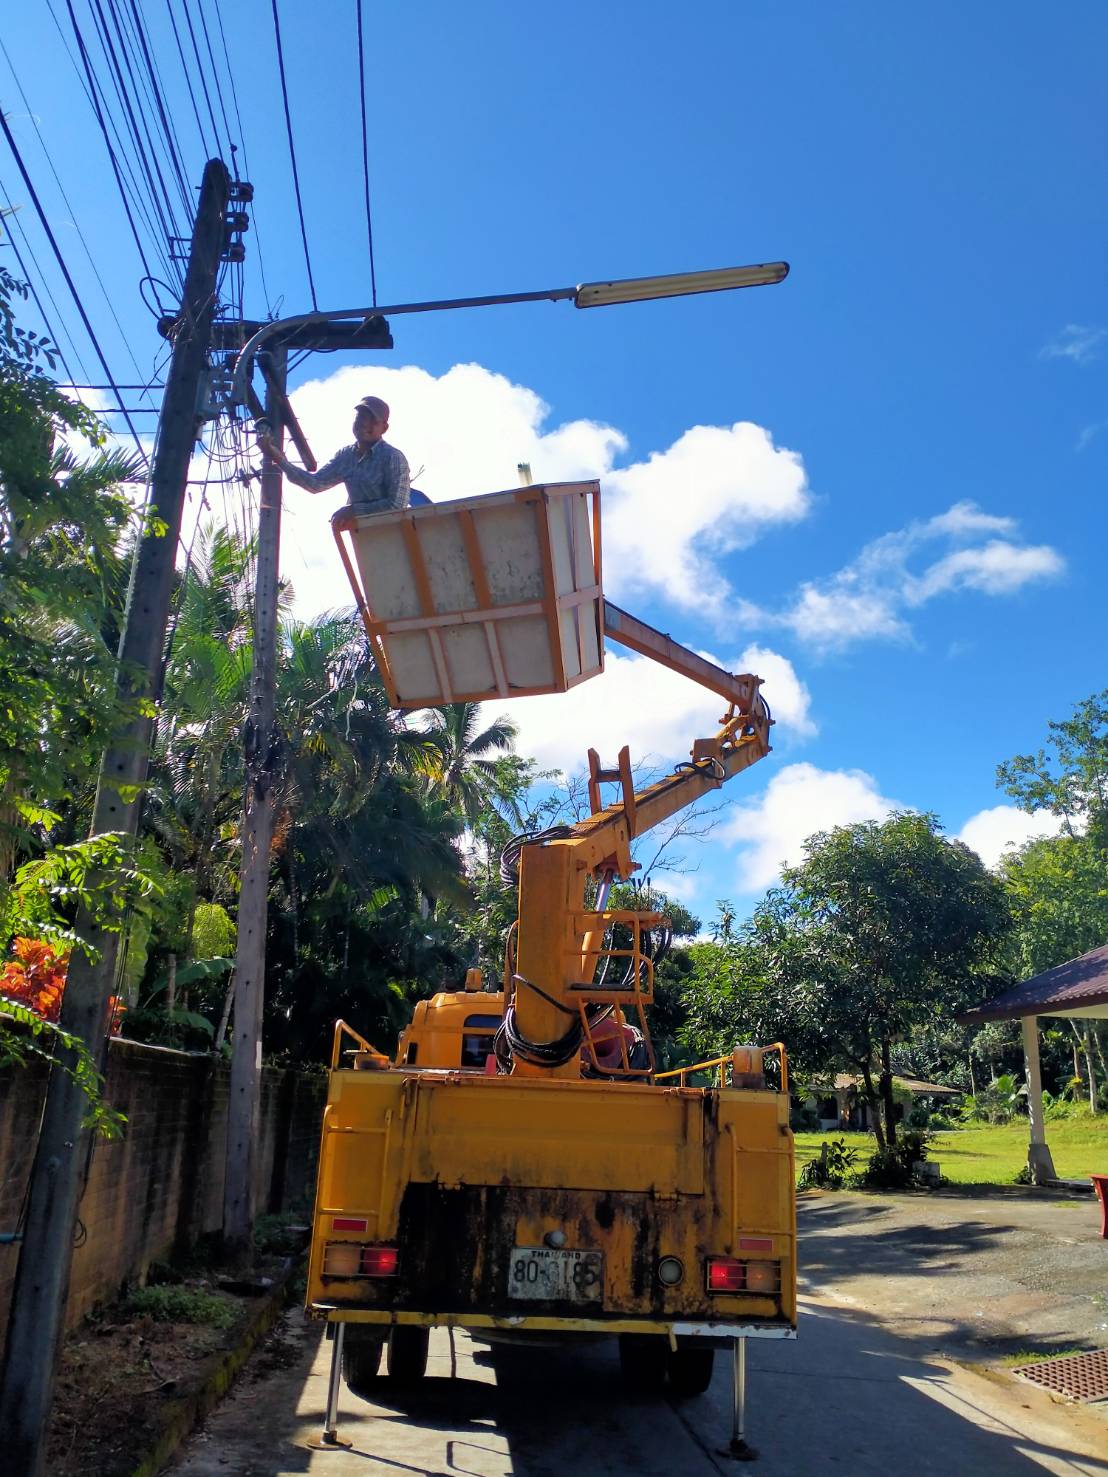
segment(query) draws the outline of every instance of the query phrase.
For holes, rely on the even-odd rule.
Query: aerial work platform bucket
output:
[[[603,670],[604,615],[601,589],[600,486],[595,481],[529,486],[493,494],[380,514],[343,513],[334,522],[335,537],[391,704],[400,709],[566,691]]]

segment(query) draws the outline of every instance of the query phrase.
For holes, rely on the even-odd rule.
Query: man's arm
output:
[[[274,444],[268,436],[259,436],[258,444],[264,455],[281,468],[285,475],[293,484],[313,493],[325,491],[344,481],[347,471],[345,460],[345,450],[339,452],[318,471],[311,473],[290,463],[288,459]]]
[[[409,505],[410,491],[410,471],[406,456],[396,448],[392,448],[393,452],[384,481],[386,495],[390,506],[395,509],[403,509]]]

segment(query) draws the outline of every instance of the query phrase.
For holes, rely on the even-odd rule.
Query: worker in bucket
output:
[[[309,472],[294,466],[274,444],[270,435],[259,427],[258,446],[265,457],[278,466],[292,483],[312,493],[324,492],[341,482],[346,486],[350,511],[359,514],[386,512],[406,508],[411,500],[409,465],[403,453],[382,439],[389,424],[389,406],[377,396],[366,396],[356,404],[353,427],[354,443],[341,449],[317,472]],[[416,501],[426,501],[418,493]]]

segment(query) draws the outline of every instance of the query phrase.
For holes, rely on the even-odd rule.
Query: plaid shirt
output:
[[[345,483],[350,507],[358,512],[383,512],[407,507],[409,502],[409,465],[403,453],[383,440],[365,451],[356,443],[343,448],[314,474],[291,466],[284,473],[293,484],[312,492],[325,491],[341,482]]]

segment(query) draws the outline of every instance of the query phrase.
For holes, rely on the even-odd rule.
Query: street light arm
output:
[[[232,382],[231,399],[233,404],[246,404],[256,354],[272,337],[315,323],[340,320],[381,318],[392,315],[541,301],[572,300],[578,309],[776,284],[784,280],[789,271],[788,263],[780,262],[657,276],[601,281],[548,290],[369,307],[297,315],[264,324],[252,336],[239,354]]]
[[[368,319],[393,315],[538,301],[553,301],[575,299],[578,291],[576,286],[534,292],[453,299],[313,312],[275,320],[261,326],[247,342],[238,356],[231,389],[232,404],[246,404],[255,356],[273,336],[313,324],[339,320]]]

